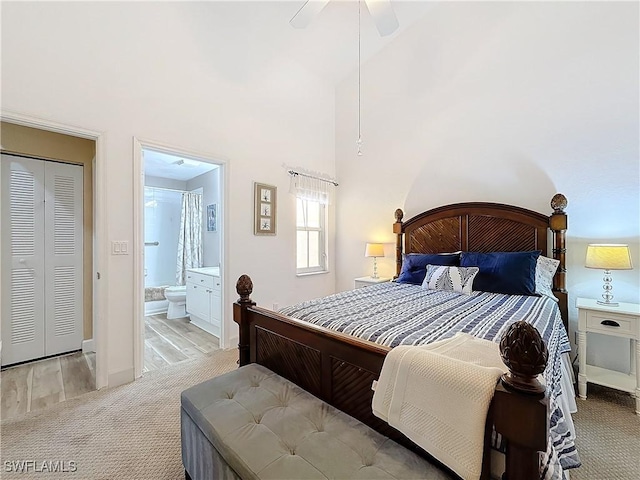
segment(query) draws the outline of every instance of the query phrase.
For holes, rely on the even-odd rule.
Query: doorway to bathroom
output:
[[[143,272],[141,293],[143,305],[140,340],[140,369],[136,376],[174,364],[205,356],[220,348],[222,309],[222,285],[220,268],[222,253],[222,165],[194,155],[141,144],[142,190],[142,211],[141,254]]]

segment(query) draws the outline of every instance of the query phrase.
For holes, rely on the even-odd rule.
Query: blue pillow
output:
[[[535,273],[537,260],[542,251],[528,251],[524,252],[498,252],[488,253],[466,252],[461,253],[461,267],[478,266],[480,271],[475,278],[473,285],[473,291],[479,291],[518,295],[535,295]]]
[[[459,266],[460,258],[459,253],[435,254],[417,254],[412,253],[403,255],[403,262],[401,271],[399,276],[395,281],[399,283],[406,283],[420,285],[422,284],[426,275],[426,266],[429,264],[443,266]]]

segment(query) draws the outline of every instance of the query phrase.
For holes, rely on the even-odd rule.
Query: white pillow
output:
[[[535,293],[541,295],[547,296],[557,302],[558,301],[557,297],[553,294],[552,288],[553,282],[553,278],[559,265],[560,261],[543,256],[539,256],[537,260],[535,274]]]
[[[452,291],[469,295],[472,291],[473,280],[479,271],[479,267],[461,267],[449,266],[427,265],[425,278],[421,287],[430,290],[437,290]]]

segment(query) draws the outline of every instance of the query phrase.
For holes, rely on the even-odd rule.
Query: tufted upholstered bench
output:
[[[181,398],[181,420],[182,456],[186,477],[195,480],[224,479],[429,479],[445,479],[452,478],[417,455],[260,365],[250,364],[185,390]]]

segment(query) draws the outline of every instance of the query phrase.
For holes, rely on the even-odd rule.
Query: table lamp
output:
[[[588,268],[604,269],[603,286],[604,292],[602,295],[604,301],[598,300],[597,304],[613,307],[618,306],[618,303],[612,301],[613,298],[611,280],[612,282],[611,270],[628,270],[633,268],[629,249],[628,245],[622,244],[589,244],[587,248],[585,266]]]
[[[377,267],[377,257],[384,257],[384,245],[379,243],[367,243],[365,251],[365,257],[373,257],[374,261],[373,265],[373,273],[372,278],[378,278]]]

